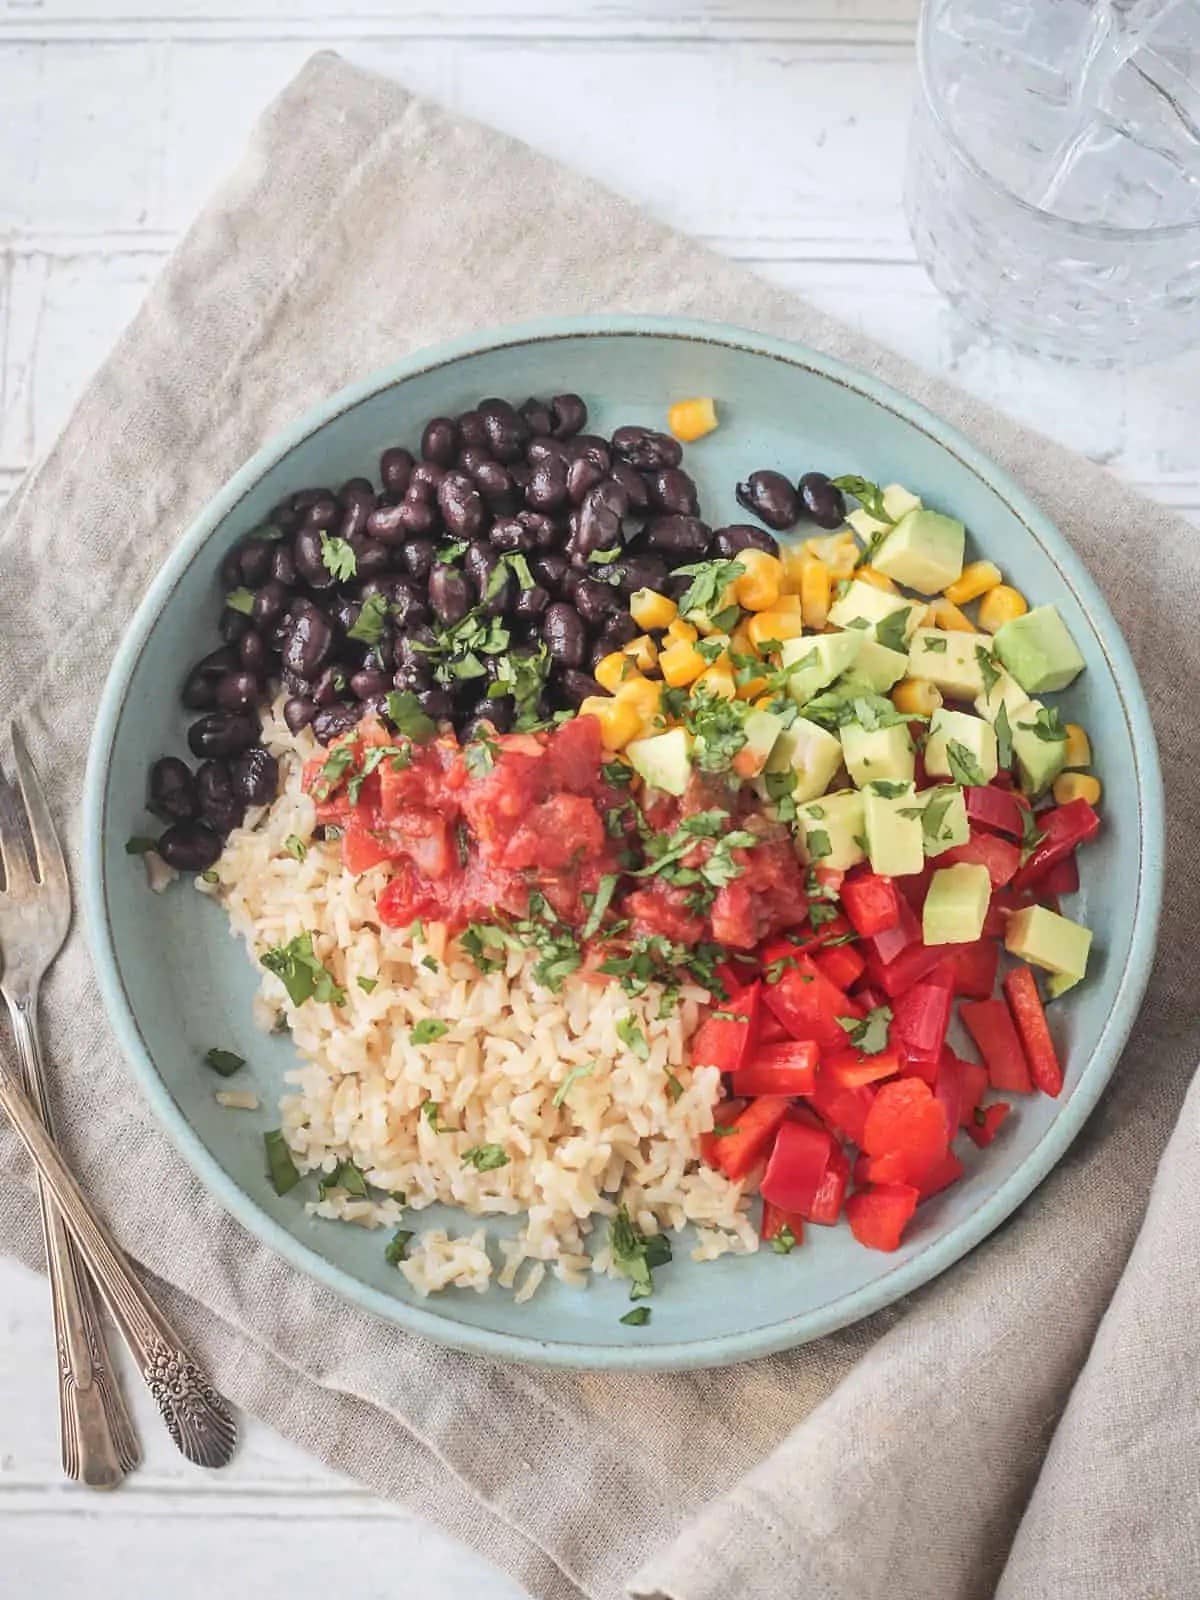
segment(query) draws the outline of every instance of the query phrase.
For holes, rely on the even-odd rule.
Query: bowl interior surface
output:
[[[434,1339],[492,1354],[582,1366],[710,1365],[792,1345],[854,1320],[933,1276],[994,1228],[1059,1158],[1111,1072],[1145,984],[1156,921],[1161,832],[1153,738],[1138,684],[1115,625],[1075,558],[1008,479],[945,426],[883,387],[799,348],[692,323],[609,322],[512,331],[430,353],[336,398],[245,467],[184,538],[145,600],[113,669],[95,733],[86,811],[88,919],[105,998],[121,1042],[160,1118],[225,1206],[276,1249],[358,1302]],[[991,1149],[968,1155],[965,1180],[923,1205],[900,1250],[889,1256],[860,1248],[846,1228],[809,1228],[802,1249],[693,1264],[690,1237],[677,1242],[675,1262],[658,1272],[650,1324],[624,1328],[627,1286],[600,1279],[581,1292],[549,1278],[532,1301],[519,1307],[507,1291],[450,1291],[423,1302],[383,1257],[385,1235],[306,1216],[311,1180],[279,1199],[265,1179],[262,1132],[278,1125],[276,1102],[295,1055],[288,1039],[261,1035],[250,1016],[257,973],[219,908],[181,882],[162,895],[149,893],[141,861],[124,855],[125,839],[148,830],[144,802],[147,767],[162,753],[187,754],[177,689],[189,665],[215,646],[220,558],[289,490],[376,473],[380,450],[399,442],[414,447],[427,417],[459,412],[490,393],[514,399],[569,390],[584,394],[596,432],[633,421],[661,427],[670,401],[697,393],[717,396],[721,428],[685,452],[712,524],[742,520],[733,484],[757,467],[863,474],[883,484],[898,480],[968,525],[971,556],[988,554],[1032,601],[1057,603],[1089,666],[1057,704],[1090,732],[1105,794],[1103,831],[1082,859],[1082,892],[1062,908],[1095,929],[1089,981],[1050,1010],[1068,1076],[1061,1100],[1027,1096]],[[219,1108],[203,1053],[213,1045],[237,1051],[249,1061],[233,1086],[256,1089],[263,1109],[251,1114]],[[411,1226],[471,1232],[478,1221],[438,1206],[414,1215]]]

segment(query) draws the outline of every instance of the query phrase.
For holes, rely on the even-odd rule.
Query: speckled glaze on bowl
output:
[[[117,1036],[156,1115],[208,1187],[244,1226],[293,1263],[356,1303],[430,1339],[497,1357],[583,1368],[683,1368],[728,1363],[796,1345],[856,1321],[937,1276],[997,1227],[1060,1159],[1104,1088],[1130,1029],[1150,971],[1162,883],[1162,796],[1150,719],[1130,656],[1106,604],[1064,540],[1004,473],[956,431],[885,385],[803,347],[725,326],[671,319],[583,317],[480,333],[409,357],[320,404],[245,464],[187,532],[144,598],[112,667],[99,710],[86,777],[84,904],[104,1001]],[[186,722],[175,689],[188,665],[213,646],[221,556],[290,489],[374,472],[382,447],[415,440],[426,417],[461,411],[487,393],[521,398],[570,390],[586,396],[597,432],[627,421],[661,426],[670,400],[695,393],[717,396],[722,427],[687,453],[712,523],[741,519],[733,483],[755,467],[863,473],[881,482],[900,480],[968,525],[973,553],[994,555],[1010,580],[1038,601],[1057,602],[1089,666],[1061,703],[1091,733],[1105,790],[1105,829],[1087,852],[1076,910],[1096,931],[1093,969],[1086,984],[1052,1011],[1067,1070],[1061,1099],[1027,1098],[991,1149],[969,1159],[966,1179],[923,1205],[901,1249],[890,1256],[861,1249],[845,1228],[810,1228],[803,1247],[784,1259],[770,1252],[695,1265],[683,1241],[671,1266],[657,1272],[651,1324],[637,1329],[619,1324],[628,1303],[625,1286],[604,1279],[579,1292],[551,1280],[523,1307],[505,1291],[451,1291],[423,1302],[383,1259],[384,1236],[305,1216],[306,1184],[279,1199],[265,1180],[261,1133],[278,1123],[274,1102],[294,1054],[287,1038],[263,1038],[250,1019],[256,974],[219,908],[180,884],[161,897],[148,893],[141,864],[123,854],[126,837],[145,831],[144,788],[148,764],[162,752],[183,751]],[[219,1109],[200,1056],[214,1043],[243,1053],[263,1110],[250,1115]],[[462,1213],[432,1207],[415,1224],[463,1230],[476,1224]]]

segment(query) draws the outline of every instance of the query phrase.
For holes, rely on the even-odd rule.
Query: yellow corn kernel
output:
[[[730,637],[730,649],[738,654],[745,655],[754,654],[754,645],[748,628],[752,618],[746,615],[732,631]]]
[[[1101,795],[1101,785],[1098,779],[1089,774],[1074,772],[1064,772],[1057,777],[1052,786],[1052,792],[1055,802],[1059,805],[1064,805],[1080,798],[1093,807],[1099,803]]]
[[[672,646],[682,643],[694,644],[699,636],[697,629],[690,623],[678,617],[667,627],[665,636],[667,644]],[[660,651],[660,667],[662,653]]]
[[[994,634],[1005,623],[1028,612],[1028,604],[1024,596],[1014,588],[1001,584],[991,589],[982,597],[978,615],[979,625],[988,632]]]
[[[943,592],[946,599],[958,606],[966,604],[998,586],[1002,581],[1001,570],[990,560],[979,560],[968,564],[964,567],[959,578],[947,586]]]
[[[734,699],[737,692],[733,669],[726,658],[712,664],[693,682],[691,692],[694,696],[700,690],[727,700]]]
[[[781,594],[799,594],[804,563],[810,558],[803,545],[791,543],[780,546],[780,558],[782,567]]]
[[[594,715],[600,724],[603,744],[607,750],[620,750],[641,732],[642,719],[635,707],[614,698],[592,696],[584,699],[580,706],[580,715]]]
[[[615,691],[615,698],[622,703],[632,706],[643,721],[648,721],[659,712],[661,701],[661,688],[660,684],[635,673],[622,681]]]
[[[770,609],[779,597],[783,571],[781,561],[767,552],[752,548],[738,552],[736,559],[746,570],[733,582],[734,597],[746,610],[759,611]]]
[[[1090,741],[1085,729],[1080,724],[1066,723],[1065,730],[1067,735],[1065,749],[1065,767],[1070,768],[1090,767],[1092,759]]]
[[[801,576],[801,600],[803,621],[808,628],[819,630],[826,626],[831,599],[832,585],[831,573],[827,565],[818,558],[809,557],[804,564]]]
[[[643,588],[634,592],[630,598],[629,609],[634,621],[643,629],[662,629],[668,627],[677,617],[677,606],[672,599],[651,589]]]
[[[978,631],[973,623],[955,603],[941,595],[930,602],[927,613],[929,621],[932,625],[947,631],[954,631],[974,633]]]
[[[810,538],[804,541],[804,550],[811,556],[823,561],[830,571],[833,578],[838,579],[850,577],[859,559],[859,547],[852,533],[844,531],[819,537]]]
[[[642,672],[649,672],[656,666],[658,657],[658,646],[649,634],[642,634],[623,647],[622,653],[633,661]]]
[[[668,413],[668,428],[677,439],[686,443],[695,441],[716,429],[718,424],[713,397],[704,396],[691,398],[679,401],[670,406]]]
[[[684,640],[672,644],[660,653],[659,664],[664,681],[672,687],[684,686],[692,683],[706,670],[707,664],[692,642]]]
[[[767,689],[769,681],[766,676],[755,676],[737,689],[737,698],[747,701],[755,701]]]
[[[874,587],[883,592],[895,594],[899,592],[897,584],[890,578],[867,564],[854,570],[853,577]]]
[[[625,675],[626,668],[629,664],[629,658],[621,651],[614,651],[602,658],[596,665],[593,671],[593,677],[611,694],[615,692]]]
[[[802,601],[799,591],[795,593],[782,592],[770,610],[780,613],[800,615],[802,611]]]
[[[939,689],[931,683],[914,679],[903,679],[891,690],[891,700],[897,710],[907,715],[920,716],[929,716],[943,704],[943,697]]]
[[[755,649],[760,650],[769,640],[781,641],[801,637],[804,627],[803,617],[798,613],[773,609],[769,611],[758,612],[751,617],[747,631]]]

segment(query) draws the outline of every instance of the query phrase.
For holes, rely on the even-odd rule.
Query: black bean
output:
[[[286,500],[275,507],[270,513],[269,521],[285,537],[290,537],[298,528],[300,521],[300,515],[290,503]]]
[[[434,562],[435,546],[432,540],[412,537],[405,539],[399,548],[401,560],[406,572],[419,583],[426,583]]]
[[[445,476],[438,490],[438,506],[447,531],[456,539],[474,539],[483,529],[488,519],[488,514],[482,497],[471,478],[464,473],[452,472]]]
[[[677,440],[668,435],[640,426],[627,426],[616,429],[612,437],[612,452],[638,471],[654,471],[662,468],[678,466],[682,459],[682,448]]]
[[[329,707],[345,694],[348,686],[347,671],[339,664],[330,664],[323,668],[314,681],[309,691],[310,696],[319,708]]]
[[[224,760],[207,760],[197,769],[196,778],[197,808],[201,818],[219,834],[225,835],[242,822],[244,815],[244,803],[234,791],[231,764]]]
[[[284,719],[290,731],[295,735],[311,723],[318,709],[314,701],[306,697],[294,696],[286,701],[283,710]]]
[[[474,593],[466,576],[455,568],[439,562],[434,566],[429,579],[429,600],[437,619],[445,626],[449,626],[461,620],[474,603]]]
[[[432,628],[426,625],[416,625],[406,630],[403,636],[396,641],[396,665],[419,665],[427,672],[431,658],[431,650],[436,647],[437,639]]]
[[[296,536],[293,545],[293,556],[299,576],[313,589],[322,590],[332,587],[335,581],[334,575],[325,564],[323,540],[319,529],[304,526]]]
[[[269,576],[274,548],[274,543],[250,536],[241,546],[238,553],[238,561],[242,583],[254,589]]]
[[[462,567],[477,592],[481,595],[499,559],[497,553],[486,544],[481,542],[474,542],[468,545],[462,556]]]
[[[350,691],[360,700],[365,700],[379,694],[386,693],[392,686],[391,681],[387,674],[378,668],[364,667],[350,677]]]
[[[262,744],[255,744],[237,757],[232,765],[232,778],[234,794],[247,805],[261,806],[269,804],[275,800],[278,790],[278,764],[276,759]]]
[[[529,397],[520,408],[520,414],[533,436],[548,436],[554,427],[554,418],[551,406],[545,402],[534,397]]]
[[[396,578],[391,585],[391,615],[396,625],[407,630],[428,622],[431,615],[427,598],[427,585],[421,585],[406,578]]]
[[[507,469],[513,485],[514,495],[524,496],[532,480],[533,468],[528,461],[517,461],[509,464]]]
[[[622,519],[628,510],[628,498],[621,486],[609,477],[589,490],[580,508],[577,527],[570,544],[573,564],[582,565],[596,552],[614,548],[620,543]]]
[[[228,644],[236,644],[251,625],[250,618],[244,614],[227,606],[222,612],[218,625],[218,631],[222,639]]]
[[[640,630],[627,611],[619,611],[609,616],[605,621],[598,637],[598,644],[603,646],[602,655],[621,649],[639,635]]]
[[[329,622],[319,610],[312,608],[296,618],[286,639],[282,653],[283,665],[296,676],[310,681],[315,678],[328,658],[334,643],[333,631]]]
[[[288,503],[295,512],[302,513],[306,511],[313,505],[334,498],[332,491],[327,486],[305,488],[292,494]]]
[[[515,501],[515,486],[509,469],[498,462],[473,452],[477,459],[472,467],[465,467],[486,502],[494,506]]]
[[[192,774],[186,763],[176,757],[164,757],[155,762],[150,769],[148,809],[157,816],[169,822],[190,820],[196,814],[196,792]]]
[[[261,689],[260,681],[254,673],[243,670],[229,673],[218,682],[216,693],[217,704],[220,709],[232,712],[249,712],[258,705]]]
[[[235,755],[256,741],[259,732],[257,718],[219,711],[207,715],[192,724],[188,731],[188,744],[194,755],[203,758]]]
[[[445,469],[453,464],[459,448],[459,431],[454,421],[445,417],[435,417],[426,424],[421,440],[421,455],[426,460],[434,462]]]
[[[534,465],[529,485],[525,492],[526,503],[534,511],[551,512],[561,508],[568,502],[570,473],[583,464],[579,462],[573,462],[569,470],[563,462],[552,458]]]
[[[711,539],[711,528],[694,516],[666,515],[652,518],[647,524],[643,536],[647,550],[667,557],[690,561],[703,557],[707,553]]]
[[[577,706],[587,698],[594,696],[606,697],[606,692],[596,679],[585,671],[568,668],[561,673],[559,680],[564,695],[567,700]]]
[[[492,398],[480,402],[477,409],[482,419],[488,447],[495,458],[504,463],[518,462],[531,435],[529,427],[508,401]]]
[[[339,518],[339,507],[335,498],[330,492],[326,492],[307,506],[303,513],[301,526],[321,530],[330,530]]]
[[[535,548],[534,533],[515,517],[498,518],[492,525],[488,532],[489,541],[495,549],[505,552],[519,551],[529,553]]]
[[[648,554],[624,555],[609,569],[622,595],[626,597],[643,588],[662,592],[668,573],[666,562],[661,557]]]
[[[428,715],[438,720],[449,718],[454,712],[454,699],[446,688],[436,686],[417,691],[416,698],[421,709]]]
[[[651,506],[670,513],[693,516],[698,513],[698,497],[695,483],[690,476],[680,468],[666,467],[648,475],[646,480]]]
[[[618,459],[612,463],[610,475],[624,490],[628,499],[630,513],[648,510],[650,503],[650,496],[646,481],[637,471],[626,462]]]
[[[498,696],[479,700],[472,709],[472,722],[468,726],[482,722],[490,724],[495,733],[505,733],[509,731],[515,718],[515,703],[511,696]]]
[[[562,439],[570,437],[578,433],[586,426],[588,415],[586,405],[580,396],[572,393],[556,395],[551,402],[551,413],[553,420],[553,433],[556,438]]]
[[[397,667],[392,678],[392,684],[396,690],[418,692],[430,687],[432,680],[431,671],[427,665],[416,663],[404,663]]]
[[[405,498],[409,500],[420,500],[432,505],[435,501],[445,472],[442,467],[431,461],[421,461],[413,469]]]
[[[523,621],[532,621],[537,618],[544,612],[550,601],[549,591],[541,585],[536,583],[530,587],[519,592],[514,607],[514,614],[517,619]]]
[[[292,597],[288,589],[276,579],[269,579],[254,593],[250,616],[255,627],[261,630],[267,628],[282,615]]]
[[[486,450],[490,448],[483,418],[477,409],[462,413],[457,419],[459,435],[463,445]]]
[[[576,587],[572,602],[586,624],[593,627],[601,625],[608,615],[620,608],[621,600],[616,590],[608,584],[585,576]]]
[[[270,576],[272,580],[278,582],[288,589],[294,588],[298,581],[298,577],[291,549],[287,544],[277,543],[274,547],[271,561]]]
[[[813,471],[805,474],[799,480],[798,489],[804,513],[819,526],[831,530],[840,527],[845,520],[846,508],[843,494],[824,473]]]
[[[526,451],[526,459],[531,467],[550,461],[560,461],[567,466],[573,458],[570,446],[567,442],[553,438],[534,437],[530,442]]]
[[[163,861],[176,870],[187,873],[199,873],[207,870],[219,859],[222,849],[222,841],[218,835],[202,823],[187,821],[177,823],[167,829],[158,841],[157,850]]]
[[[222,647],[212,652],[193,667],[186,677],[181,693],[182,704],[189,710],[208,710],[216,705],[216,685],[224,675],[238,666],[237,651],[228,647]]]
[[[587,637],[585,628],[579,614],[572,605],[558,600],[549,606],[543,615],[542,632],[551,656],[557,662],[566,667],[578,667],[584,659]]]
[[[767,469],[751,473],[747,480],[736,485],[735,494],[737,502],[773,529],[784,530],[791,528],[799,519],[801,508],[800,498],[792,485],[781,473]]]
[[[517,521],[532,534],[535,548],[539,550],[551,550],[563,542],[563,530],[554,519],[543,513],[526,510],[517,513]]]
[[[586,569],[571,563],[566,570],[559,588],[559,595],[562,600],[572,602],[579,586],[586,575]]]
[[[326,747],[336,739],[352,731],[362,716],[362,706],[345,703],[339,703],[318,711],[312,722],[313,733],[319,743]]]
[[[409,451],[401,447],[391,447],[384,450],[380,458],[380,476],[384,489],[393,494],[402,496],[406,492],[414,465],[414,459]]]
[[[356,478],[348,481],[338,493],[343,510],[338,532],[340,537],[351,543],[366,533],[369,516],[376,506],[376,498],[373,488],[366,479]]]
[[[779,542],[763,529],[747,524],[732,524],[716,530],[713,539],[715,553],[726,560],[747,549],[758,549],[777,557],[779,553]]]
[[[548,553],[535,556],[530,563],[531,571],[536,580],[554,593],[558,591],[568,570],[569,564],[566,557],[557,553]]]
[[[280,673],[280,683],[285,693],[289,696],[305,698],[310,696],[312,687],[310,683],[291,672],[285,666]]]
[[[570,464],[566,478],[567,496],[573,505],[580,505],[589,491],[608,476],[607,470],[589,456],[583,455],[574,459]]]
[[[356,575],[360,577],[369,577],[378,575],[387,571],[392,564],[391,551],[385,543],[362,535],[355,537],[351,543],[351,548],[354,554]]]
[[[220,582],[225,590],[232,590],[242,585],[242,577],[240,561],[240,547],[235,546],[226,553],[221,562],[219,569]]]
[[[410,502],[404,501],[396,504],[379,504],[368,515],[365,526],[368,536],[388,544],[396,544],[404,539],[408,531],[406,524],[405,508]],[[430,510],[430,522],[434,519]],[[429,511],[428,507],[422,509]]]

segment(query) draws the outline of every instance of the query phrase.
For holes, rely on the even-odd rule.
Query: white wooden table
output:
[[[585,169],[674,223],[1073,446],[1194,516],[1200,509],[1200,365],[1120,376],[1046,367],[996,348],[955,321],[914,263],[899,203],[916,0],[684,0],[352,0],[0,0],[0,499],[52,438],[84,382],[127,322],[182,229],[238,152],[257,112],[316,48],[331,47]],[[176,1456],[132,1384],[147,1464],[118,1495],[103,1499],[59,1478],[48,1314],[44,1281],[0,1259],[0,1592],[67,1598],[86,1585],[97,1600],[170,1594],[178,1600],[275,1592],[308,1600],[351,1580],[361,1600],[404,1593],[425,1600],[514,1600],[514,1585],[428,1526],[352,1487],[251,1420],[238,1461],[218,1479],[204,1477]]]

